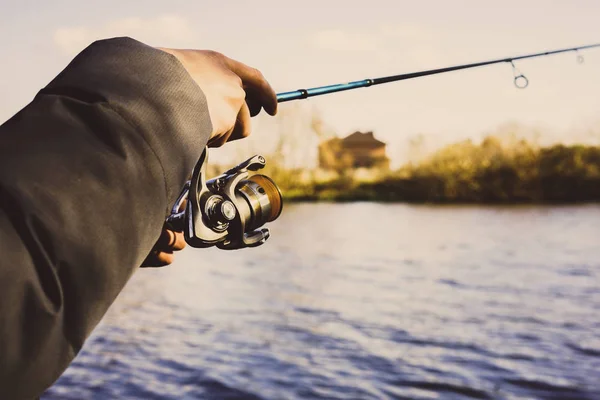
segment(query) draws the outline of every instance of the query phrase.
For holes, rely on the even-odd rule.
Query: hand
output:
[[[176,232],[171,230],[164,226],[161,234],[154,246],[152,250],[142,264],[141,267],[162,267],[171,264],[174,260],[174,251],[179,251],[186,247],[186,244],[183,232]]]
[[[186,244],[183,232],[173,230],[168,228],[167,224],[163,224],[163,229],[160,236],[154,245],[152,249],[142,264],[140,268],[153,267],[162,267],[172,264],[174,260],[174,251],[179,251],[185,248]],[[184,211],[187,204],[187,200],[184,200],[179,208],[179,212]]]
[[[213,131],[208,143],[209,147],[219,147],[227,142],[247,137],[251,132],[251,117],[257,115],[263,107],[269,115],[275,115],[277,111],[277,105],[276,94],[270,85],[258,70],[231,59],[217,52],[205,50],[193,50],[158,48],[173,55],[178,59],[206,96],[210,118],[213,126]]]

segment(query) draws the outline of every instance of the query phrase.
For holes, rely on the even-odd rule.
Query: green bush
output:
[[[265,173],[273,178],[281,187],[287,201],[300,200],[350,201],[359,200],[446,203],[528,203],[557,202],[563,203],[600,201],[600,147],[577,145],[573,146],[555,145],[548,147],[540,147],[523,140],[503,141],[497,137],[489,136],[478,145],[468,141],[453,144],[441,149],[417,164],[409,164],[375,182],[365,183],[354,182],[347,173],[330,182],[299,181],[299,171],[289,171],[274,167]]]

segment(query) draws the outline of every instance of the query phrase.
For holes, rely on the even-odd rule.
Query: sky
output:
[[[433,1],[373,0],[362,2],[316,0],[292,1],[123,1],[86,2],[71,0],[40,1],[26,0],[3,0],[0,4],[0,46],[3,52],[0,68],[0,121],[5,121],[32,100],[36,93],[61,71],[75,55],[94,40],[118,36],[129,36],[153,46],[184,48],[213,49],[261,70],[277,92],[395,74],[600,42],[600,2],[595,0],[552,1],[528,0],[495,2],[476,0]],[[578,64],[574,53],[517,62],[517,67],[531,82],[526,90],[515,89],[510,64],[504,64],[361,89],[280,105],[280,115],[275,118],[261,115],[255,119],[253,136],[231,147],[239,156],[250,149],[259,151],[271,145],[274,129],[296,129],[295,136],[302,136],[302,129],[309,129],[310,116],[317,111],[330,133],[344,136],[356,130],[373,131],[376,137],[387,143],[393,166],[406,160],[409,140],[421,134],[432,147],[517,127],[522,132],[539,131],[545,140],[568,142],[600,142],[600,49],[582,52],[586,62]],[[311,147],[299,159],[314,157],[315,138],[304,141],[296,138],[292,147]],[[292,117],[305,124],[298,128],[280,121]],[[229,157],[225,145],[221,157]]]

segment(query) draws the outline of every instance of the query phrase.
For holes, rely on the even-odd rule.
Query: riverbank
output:
[[[506,142],[494,137],[488,137],[479,144],[466,141],[448,146],[417,163],[406,165],[397,170],[379,174],[380,178],[366,182],[354,179],[350,173],[342,173],[332,180],[322,181],[296,179],[299,171],[287,171],[275,168],[270,171],[273,178],[281,188],[287,202],[312,201],[375,201],[421,203],[442,203],[521,204],[600,202],[600,147],[579,145],[568,146],[562,145],[540,147],[524,140]]]

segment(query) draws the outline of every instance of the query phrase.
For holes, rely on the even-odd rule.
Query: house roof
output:
[[[366,144],[382,146],[387,145],[383,142],[375,139],[372,131],[364,132],[357,131],[342,139],[344,143],[361,144]]]

